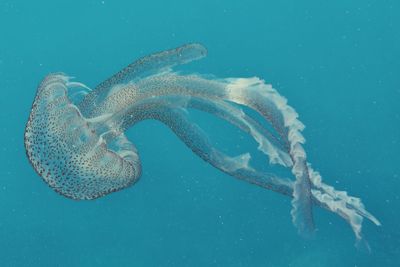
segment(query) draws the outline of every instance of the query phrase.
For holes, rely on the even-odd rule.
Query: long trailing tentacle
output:
[[[155,75],[124,86],[117,86],[113,94],[109,95],[102,105],[92,108],[91,112],[92,116],[99,116],[105,113],[115,114],[119,112],[133,114],[130,110],[141,102],[153,98],[171,96],[179,96],[181,100],[185,97],[197,98],[208,103],[213,103],[219,107],[223,107],[220,103],[233,102],[237,104],[247,106],[259,112],[273,127],[279,137],[280,149],[282,155],[289,155],[291,160],[285,160],[283,165],[291,167],[297,179],[293,187],[293,209],[292,213],[295,223],[301,231],[308,232],[312,231],[313,226],[311,206],[318,196],[322,206],[328,207],[331,203],[335,202],[334,206],[337,206],[337,198],[328,197],[325,186],[317,186],[315,180],[309,177],[314,174],[309,170],[302,144],[305,140],[301,133],[304,126],[297,118],[297,114],[273,88],[257,78],[212,80],[195,75],[180,76],[173,73],[166,73],[159,75]],[[356,205],[347,210],[341,209],[331,210],[345,218],[353,218],[350,210],[363,209],[361,205]],[[354,230],[362,226],[360,220],[352,220],[346,219],[352,226]],[[224,114],[232,114],[235,119],[240,118],[239,113],[227,108]],[[346,208],[352,200],[339,194],[340,201],[344,201]],[[270,149],[268,156],[272,159],[275,152]],[[268,135],[264,140],[273,140]],[[281,162],[272,160],[272,163],[283,163]],[[202,102],[197,106],[204,106]]]
[[[248,153],[234,157],[230,157],[219,151],[211,145],[201,128],[187,118],[186,112],[182,111],[186,108],[194,108],[208,112],[228,121],[230,121],[234,118],[229,118],[231,113],[224,114],[224,104],[220,102],[216,103],[208,103],[203,100],[198,104],[198,99],[189,98],[183,99],[177,99],[173,97],[167,98],[164,97],[147,100],[137,105],[129,111],[130,116],[128,120],[124,122],[126,127],[146,119],[155,119],[161,121],[173,130],[185,143],[191,150],[213,166],[230,175],[239,179],[279,193],[293,197],[294,185],[290,180],[280,178],[270,173],[260,172],[251,167],[249,162],[250,156]],[[312,202],[316,205],[333,212],[337,214],[349,223],[353,230],[358,240],[362,239],[361,230],[362,217],[366,218],[378,225],[380,225],[379,221],[372,215],[366,211],[360,199],[349,196],[343,191],[337,191],[332,187],[322,183],[320,175],[309,166],[310,174],[316,186],[312,190]],[[246,127],[240,127],[241,124],[233,123],[238,127],[247,132]]]
[[[154,119],[160,121],[166,125],[195,153],[201,158],[218,169],[232,176],[286,195],[291,195],[292,191],[292,182],[288,179],[280,178],[273,174],[254,170],[250,165],[250,154],[248,153],[234,157],[229,156],[215,148],[209,141],[208,137],[198,125],[190,121],[187,117],[187,113],[184,111],[186,107],[196,107],[204,111],[208,112],[228,121],[230,120],[229,116],[219,116],[224,113],[217,114],[215,109],[200,107],[193,104],[199,100],[190,99],[184,104],[171,99],[154,99],[140,103],[130,110],[131,115],[125,123],[131,126],[143,120],[150,119]],[[245,128],[240,127],[240,124],[234,124],[245,131]]]
[[[109,95],[106,100],[102,104],[92,108],[90,114],[93,116],[98,116],[105,112],[110,113],[114,113],[125,109],[133,103],[137,103],[144,99],[166,95],[176,95],[197,97],[216,101],[221,100],[228,101],[247,106],[253,109],[262,115],[273,127],[285,144],[287,152],[290,156],[293,164],[292,171],[296,178],[296,182],[294,192],[292,216],[295,224],[302,233],[309,233],[313,231],[314,227],[312,212],[311,193],[311,183],[309,178],[305,153],[302,144],[305,140],[300,132],[304,126],[301,122],[297,120],[297,113],[291,107],[286,104],[286,100],[282,97],[271,87],[265,84],[257,78],[241,79],[212,80],[194,75],[189,75],[183,76],[172,73],[167,74],[155,75],[126,86],[116,86],[113,94]]]
[[[337,191],[331,186],[324,184],[321,177],[318,172],[314,171],[306,160],[306,155],[301,145],[306,141],[300,132],[305,126],[297,119],[298,116],[294,109],[287,105],[286,99],[279,95],[277,91],[257,78],[250,79],[228,79],[229,100],[239,104],[243,104],[255,109],[274,125],[275,123],[275,128],[281,135],[283,140],[287,140],[288,146],[288,152],[292,157],[294,164],[292,171],[297,178],[293,187],[293,198],[292,202],[294,207],[292,211],[294,222],[298,226],[300,230],[307,231],[311,230],[310,226],[302,224],[310,222],[310,206],[312,201],[329,210],[336,213],[347,221],[351,226],[358,240],[362,239],[361,231],[363,216],[377,225],[381,224],[373,215],[366,211],[360,199],[354,197],[348,196],[345,191]]]

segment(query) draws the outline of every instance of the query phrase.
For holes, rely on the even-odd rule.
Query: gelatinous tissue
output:
[[[125,136],[124,131],[139,122],[148,119],[158,120],[168,126],[193,152],[216,168],[234,177],[282,194],[292,198],[292,219],[301,234],[309,234],[314,231],[313,206],[318,206],[337,214],[349,223],[358,241],[362,240],[361,226],[364,217],[380,226],[379,221],[365,209],[360,199],[350,196],[344,191],[339,191],[322,182],[320,174],[312,169],[303,147],[305,140],[301,132],[304,126],[299,120],[296,112],[276,90],[257,77],[216,79],[196,74],[183,75],[173,71],[173,67],[204,57],[207,53],[206,48],[200,44],[193,43],[147,56],[132,63],[92,89],[62,73],[49,74],[39,85],[25,131],[25,146],[28,157],[33,167],[49,186],[62,195],[77,200],[98,198],[133,185],[141,176],[141,165],[138,153],[133,143]],[[270,164],[276,164],[289,168],[294,176],[293,180],[281,178],[274,174],[257,170],[250,165],[251,153],[230,157],[212,145],[203,130],[188,118],[186,109],[196,109],[216,116],[232,124],[251,136],[258,144],[258,149],[268,157]],[[246,108],[258,113],[264,122],[247,113]],[[265,121],[271,126],[266,128]]]

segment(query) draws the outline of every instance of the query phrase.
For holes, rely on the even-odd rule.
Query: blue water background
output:
[[[0,266],[296,266],[400,266],[400,156],[400,1],[378,0],[329,1],[311,0],[256,1],[212,0],[190,1],[17,1],[0,0],[0,137]],[[47,73],[61,71],[92,87],[135,59],[153,52],[175,47],[188,42],[200,42],[208,47],[209,55],[206,59],[180,68],[188,72],[210,73],[220,77],[261,77],[278,89],[296,109],[305,125],[306,149],[310,161],[328,183],[362,198],[367,208],[382,221],[381,228],[365,221],[363,230],[372,250],[369,254],[355,249],[353,233],[346,223],[336,216],[320,209],[314,210],[318,231],[314,240],[305,240],[297,234],[290,217],[290,200],[286,197],[229,177],[197,158],[168,128],[157,122],[146,121],[129,130],[128,137],[137,145],[143,164],[143,174],[140,181],[133,187],[95,201],[79,202],[64,198],[53,192],[36,174],[26,158],[23,143],[23,133],[37,85]],[[193,113],[193,118],[203,126],[217,144],[230,154],[255,148],[255,143],[224,123],[209,116]]]

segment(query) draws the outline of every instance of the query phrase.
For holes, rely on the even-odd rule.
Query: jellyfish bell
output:
[[[48,75],[39,86],[25,131],[25,146],[28,157],[33,167],[49,186],[59,193],[73,199],[93,199],[126,187],[134,183],[140,175],[141,168],[137,152],[133,144],[128,141],[123,133],[113,132],[99,132],[95,122],[96,118],[89,120],[84,118],[77,107],[67,96],[71,88],[69,84],[70,78],[62,73]]]
[[[178,64],[184,64],[204,57],[207,53],[206,48],[200,44],[193,43],[147,56],[135,61],[100,84],[93,91],[82,83],[73,81],[70,77],[62,73],[51,74],[44,78],[38,89],[25,131],[25,146],[28,157],[32,165],[45,182],[60,194],[73,199],[94,199],[115,191],[122,189],[136,182],[141,173],[141,166],[136,148],[125,136],[120,127],[127,114],[123,113],[119,119],[111,118],[121,107],[121,99],[117,97],[118,101],[109,100],[110,96],[117,95],[131,81],[163,72]]]

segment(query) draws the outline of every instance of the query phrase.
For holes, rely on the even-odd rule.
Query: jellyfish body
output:
[[[311,234],[314,227],[312,210],[315,205],[336,213],[350,224],[358,240],[362,239],[361,226],[364,217],[379,225],[379,221],[366,211],[360,199],[352,197],[323,183],[318,172],[314,171],[308,162],[302,144],[306,141],[301,133],[304,126],[298,119],[298,114],[277,91],[258,78],[238,78],[212,79],[197,75],[181,75],[172,71],[171,67],[204,57],[208,51],[200,44],[189,44],[177,48],[157,53],[135,61],[91,90],[82,83],[72,82],[70,77],[60,73],[48,75],[39,86],[25,131],[25,148],[31,164],[48,185],[64,196],[75,199],[94,199],[130,186],[137,181],[141,173],[141,165],[136,147],[124,136],[124,131],[142,120],[155,119],[167,125],[193,152],[216,168],[236,178],[291,197],[293,206],[291,214],[295,225],[301,233]],[[258,149],[269,158],[269,164],[277,164],[291,169],[296,180],[281,178],[273,174],[257,170],[251,166],[249,153],[232,157],[216,149],[209,141],[204,131],[187,117],[185,109],[197,109],[216,116],[230,123],[250,135],[258,144]],[[266,127],[241,107],[247,107],[257,112],[271,127]],[[77,101],[75,95],[84,95]]]

